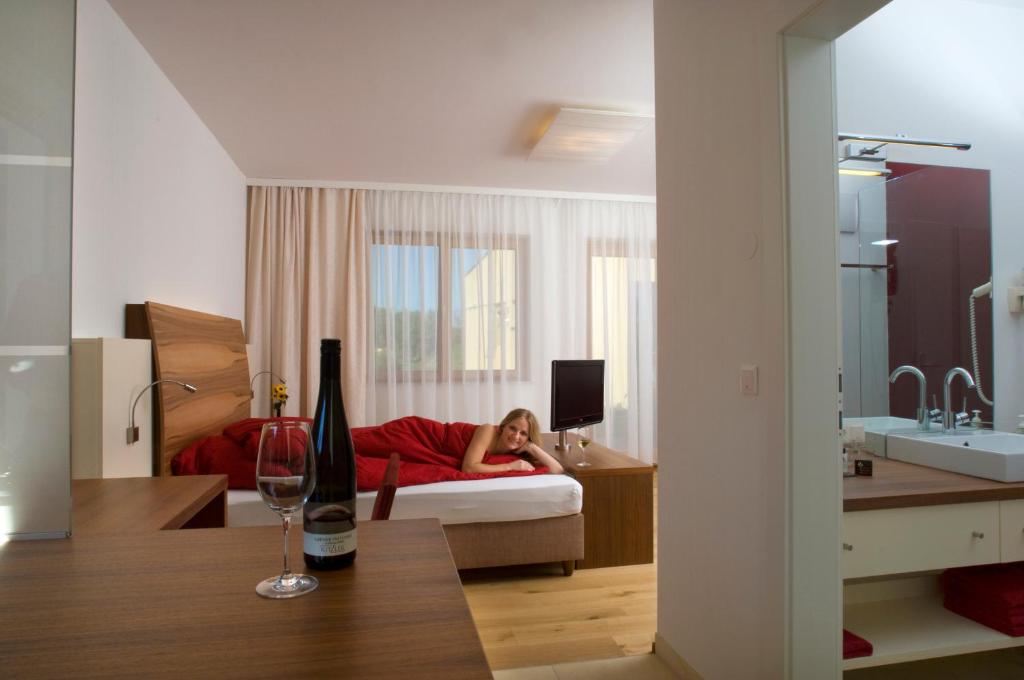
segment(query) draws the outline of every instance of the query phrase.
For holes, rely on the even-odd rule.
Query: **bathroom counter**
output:
[[[874,644],[873,655],[843,660],[843,671],[1022,646],[1024,637],[1011,637],[945,609],[939,575],[947,568],[1024,561],[1024,483],[1002,483],[862,453],[856,457],[873,461],[874,476],[843,478],[844,506],[842,525],[842,574],[844,581],[844,627]]]
[[[874,476],[870,477],[850,477],[843,480],[843,508],[845,512],[993,501],[1024,499],[1024,483],[1004,483],[902,462],[867,454],[861,454],[856,457],[873,461]]]

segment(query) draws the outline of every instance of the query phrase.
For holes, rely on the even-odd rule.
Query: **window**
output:
[[[626,439],[630,430],[627,422],[628,414],[640,410],[653,412],[652,405],[635,403],[637,399],[650,393],[656,376],[653,371],[655,348],[654,312],[656,283],[656,262],[653,256],[634,256],[628,253],[625,245],[616,242],[594,241],[589,246],[588,279],[590,357],[606,361],[606,417],[602,433],[611,447],[628,450],[631,445]]]
[[[478,243],[451,245],[421,240],[397,244],[373,243],[371,253],[375,372],[378,380],[454,380],[478,379],[485,372],[499,372],[503,378],[518,377],[522,366],[523,339],[517,333],[522,297],[521,285],[525,280],[525,239],[503,238],[491,248]]]

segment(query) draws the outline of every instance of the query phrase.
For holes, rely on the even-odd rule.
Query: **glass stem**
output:
[[[284,543],[283,566],[283,571],[278,581],[286,582],[291,579],[292,576],[289,565],[289,556],[288,535],[290,524],[290,515],[282,515]]]

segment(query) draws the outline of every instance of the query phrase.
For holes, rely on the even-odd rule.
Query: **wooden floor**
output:
[[[559,565],[543,565],[494,569],[468,570],[461,572],[465,593],[492,670],[537,666],[650,653],[656,628],[656,564],[647,564],[611,568],[578,570],[570,577],[563,577]],[[657,514],[657,476],[655,472],[655,523]]]

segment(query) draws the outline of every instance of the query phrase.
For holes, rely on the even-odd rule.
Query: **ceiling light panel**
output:
[[[607,161],[633,140],[638,133],[646,129],[655,118],[652,114],[640,114],[610,111],[569,108],[562,108],[530,154],[529,160],[545,159],[587,161]]]

